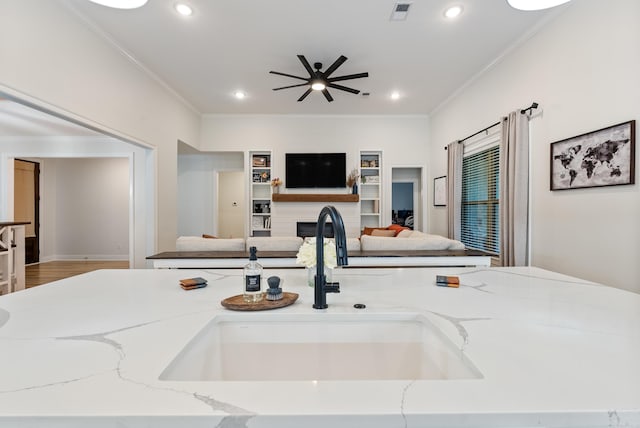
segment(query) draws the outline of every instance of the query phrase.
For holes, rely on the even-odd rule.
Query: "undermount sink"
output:
[[[160,376],[160,380],[197,381],[294,381],[317,380],[392,380],[415,379],[470,379],[483,377],[470,360],[423,315],[413,313],[383,314],[275,314],[271,312],[220,315],[211,320],[178,354]]]

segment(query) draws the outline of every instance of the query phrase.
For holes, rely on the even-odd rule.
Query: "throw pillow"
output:
[[[407,227],[404,227],[397,224],[392,224],[386,228],[389,230],[393,230],[397,232],[395,233],[399,233],[404,230],[411,230]]]
[[[363,232],[362,230],[362,235],[372,235],[372,232],[375,230],[387,230],[387,228],[380,228],[364,227]]]
[[[396,233],[396,231],[394,230],[382,230],[376,229],[372,231],[371,235],[374,236],[391,237],[395,237]]]

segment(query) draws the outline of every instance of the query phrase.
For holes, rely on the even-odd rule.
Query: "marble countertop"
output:
[[[420,313],[430,320],[482,372],[482,378],[449,380],[196,382],[159,380],[159,376],[177,354],[215,316],[229,312],[220,305],[220,300],[241,292],[241,270],[102,270],[0,297],[0,427],[269,427],[568,427],[640,427],[640,295],[533,268],[429,268],[353,269],[335,271],[334,280],[340,281],[342,293],[327,295],[329,308],[323,311],[312,310],[313,290],[306,285],[306,272],[301,269],[266,269],[265,276],[282,276],[284,290],[301,294],[295,305],[268,312],[273,314],[362,313],[352,305],[365,302],[367,314]],[[178,279],[200,275],[210,281],[206,288],[184,292],[178,285]],[[460,274],[462,286],[458,289],[435,286],[436,274]],[[267,364],[258,357],[255,364]]]

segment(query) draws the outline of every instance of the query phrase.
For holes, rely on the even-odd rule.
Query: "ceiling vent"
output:
[[[397,2],[394,6],[390,19],[392,21],[401,21],[406,20],[411,3],[405,2]]]

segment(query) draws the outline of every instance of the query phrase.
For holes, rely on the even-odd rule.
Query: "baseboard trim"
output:
[[[41,262],[48,261],[129,261],[129,255],[89,255],[91,256],[83,255],[55,255],[54,256],[50,256],[41,259]]]

